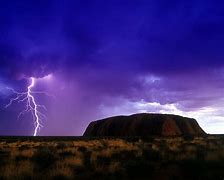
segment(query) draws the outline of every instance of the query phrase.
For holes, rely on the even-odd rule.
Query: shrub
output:
[[[110,157],[100,156],[100,154],[97,158],[97,163],[99,163],[101,165],[109,165],[111,160],[111,158]]]
[[[37,167],[43,169],[41,168],[46,168],[54,164],[54,163],[57,159],[56,155],[51,150],[47,148],[40,148],[42,149],[37,149],[34,153],[32,157],[33,162],[34,162],[36,166],[37,164]]]
[[[160,161],[161,160],[161,156],[160,152],[152,149],[143,149],[142,154],[142,158],[149,161]]]
[[[69,151],[62,151],[64,152],[60,152],[59,154],[61,158],[64,158],[75,155],[71,152]]]
[[[59,149],[63,149],[67,147],[67,144],[63,142],[59,142],[58,144],[57,142],[56,148]]]
[[[87,150],[87,148],[83,146],[79,147],[78,146],[78,151],[83,152],[81,153],[85,153]]]
[[[133,160],[127,161],[124,166],[124,167],[129,178],[139,179],[147,177],[149,178],[151,175],[154,169],[154,168],[150,163],[150,162],[140,159]]]

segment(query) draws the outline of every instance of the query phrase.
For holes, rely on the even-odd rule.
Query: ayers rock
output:
[[[204,135],[206,134],[199,125],[195,119],[183,117],[176,115],[160,114],[156,114],[142,113],[140,114],[136,114],[128,116],[117,116],[91,122],[88,126],[83,136],[91,137],[96,136],[139,136],[143,137],[148,136],[168,136],[191,135]]]

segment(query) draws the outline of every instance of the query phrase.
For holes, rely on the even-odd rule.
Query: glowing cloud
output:
[[[116,99],[116,101],[120,104],[116,106],[112,106],[105,104],[101,104],[100,108],[99,109],[100,113],[101,113],[99,118],[104,118],[109,116],[124,115],[122,114],[128,115],[136,113],[155,113],[170,114],[174,114],[183,116],[188,117],[195,118],[203,129],[208,133],[222,134],[223,133],[224,121],[223,119],[224,113],[222,109],[222,104],[219,105],[221,106],[212,106],[197,108],[198,109],[185,110],[181,108],[180,104],[176,103],[165,104],[161,104],[158,102],[148,102],[143,100],[139,101],[130,101],[127,99]]]

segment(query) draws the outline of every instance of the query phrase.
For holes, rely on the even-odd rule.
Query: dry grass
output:
[[[153,138],[143,140],[139,139],[132,140],[118,139],[62,139],[36,139],[32,141],[24,139],[18,139],[7,141],[7,139],[0,140],[0,179],[90,179],[136,179],[153,178],[171,179],[175,177],[178,179],[205,179],[211,176],[216,179],[223,178],[224,160],[224,138],[220,136],[197,137],[186,139],[180,137],[172,138]],[[171,171],[174,166],[177,172]]]

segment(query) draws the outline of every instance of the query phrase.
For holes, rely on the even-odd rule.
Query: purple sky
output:
[[[196,118],[205,131],[209,133],[224,133],[224,43],[224,3],[218,0],[186,0],[182,1],[152,0],[111,0],[107,1],[101,0],[47,0],[17,1],[10,0],[0,3],[0,135],[32,135],[34,129],[32,119],[29,114],[25,115],[17,121],[17,115],[24,107],[24,103],[14,103],[11,107],[3,109],[13,95],[6,87],[11,87],[20,92],[25,90],[29,83],[28,77],[37,77],[35,90],[47,92],[55,97],[36,95],[37,103],[45,105],[47,109],[46,113],[47,119],[42,122],[44,127],[39,131],[37,135],[81,135],[90,121],[113,115],[130,114],[141,112],[155,112],[176,114]],[[43,78],[49,74],[51,78]]]

